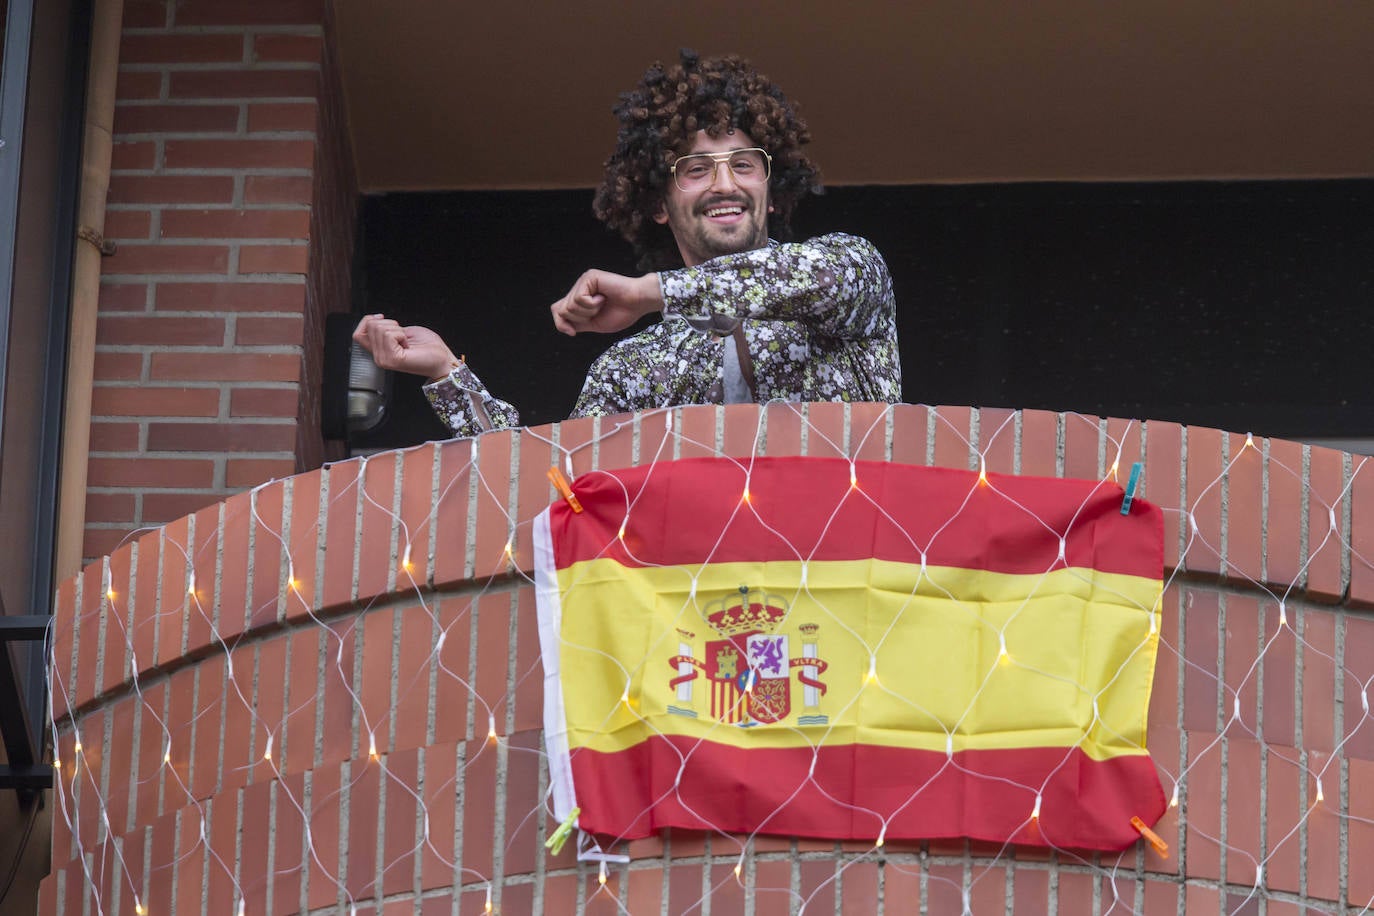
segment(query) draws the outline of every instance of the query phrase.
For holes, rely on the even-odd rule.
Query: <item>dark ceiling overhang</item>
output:
[[[1020,181],[1350,177],[1374,175],[1374,7],[1369,2],[1148,0],[1028,3],[1021,0],[833,3],[820,0],[758,0],[754,3],[530,0],[514,3],[476,3],[453,0],[335,0],[351,130],[362,190],[588,187],[595,184],[616,132],[609,109],[655,59],[671,60],[682,45],[710,54],[737,52],[749,57],[800,103],[813,129],[815,155],[830,184]]]

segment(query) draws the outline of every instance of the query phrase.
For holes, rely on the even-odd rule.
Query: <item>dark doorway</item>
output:
[[[1374,289],[1374,180],[1335,181],[840,187],[801,204],[794,224],[798,238],[840,229],[873,239],[891,266],[898,300],[906,401],[1038,408],[1174,421],[1290,438],[1365,438],[1374,427],[1374,389],[1367,384],[1364,361]],[[588,266],[632,272],[629,248],[592,219],[589,191],[397,193],[368,198],[363,206],[361,276],[356,312],[382,312],[441,331],[498,395],[516,404],[530,425],[564,418],[577,396],[586,368],[609,340],[555,334],[546,309]],[[389,447],[446,435],[419,398],[418,384],[402,381],[393,418],[361,445]]]

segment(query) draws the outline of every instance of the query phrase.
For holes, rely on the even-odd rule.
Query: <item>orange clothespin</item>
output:
[[[581,513],[584,509],[571,489],[568,481],[559,468],[552,466],[547,472],[547,478],[569,504],[575,513]]]
[[[1131,817],[1131,824],[1154,849],[1164,858],[1168,858],[1168,844],[1158,835],[1154,832],[1137,816]]]

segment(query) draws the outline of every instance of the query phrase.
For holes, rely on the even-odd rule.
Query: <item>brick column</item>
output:
[[[317,466],[326,457],[317,422],[323,314],[347,308],[356,194],[338,78],[326,37],[329,31],[324,0],[281,0],[253,3],[213,0],[131,0],[125,4],[107,232],[119,251],[104,262],[97,341],[84,554],[109,553],[133,528],[163,523],[265,480]]]

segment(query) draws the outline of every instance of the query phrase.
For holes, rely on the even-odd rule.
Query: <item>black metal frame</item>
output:
[[[41,762],[44,686],[41,682],[46,656],[47,637],[52,618],[47,615],[8,616],[0,604],[0,736],[4,744],[9,765],[0,765],[0,788],[13,788],[20,792],[21,799],[28,800],[36,791],[52,787],[52,767]],[[24,678],[15,665],[9,646],[11,642],[28,643],[30,675],[36,666],[41,684],[35,695],[32,677]]]
[[[10,319],[15,255],[17,240],[14,228],[17,224],[20,175],[23,150],[23,131],[27,94],[34,0],[12,0],[9,4],[0,74],[0,226],[6,230],[0,232],[0,441],[3,441],[4,420],[3,415],[8,364]]]
[[[86,88],[92,17],[92,0],[75,0],[70,5],[56,181],[52,203],[53,227],[52,261],[49,266],[48,317],[43,368],[41,426],[32,440],[38,457],[33,536],[25,541],[33,575],[26,595],[7,594],[30,614],[8,615],[3,600],[6,583],[0,582],[0,735],[9,765],[0,765],[0,789],[16,789],[23,803],[31,802],[53,783],[52,767],[44,763],[48,692],[47,673],[54,568],[58,481],[65,378]],[[10,333],[21,176],[36,0],[10,0],[0,87],[0,259],[0,442],[4,442],[4,400],[9,368]]]

